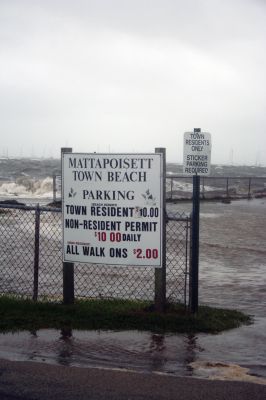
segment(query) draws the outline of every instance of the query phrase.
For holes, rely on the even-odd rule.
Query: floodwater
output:
[[[15,360],[27,360],[72,366],[88,367],[119,368],[147,372],[155,372],[186,376],[214,377],[218,370],[231,370],[231,379],[261,379],[261,383],[266,383],[266,276],[265,272],[266,266],[265,228],[266,224],[266,200],[254,199],[249,201],[243,200],[229,204],[205,202],[201,203],[200,234],[200,304],[239,309],[254,316],[254,324],[214,335],[204,334],[191,335],[179,334],[169,334],[161,335],[150,332],[126,331],[121,332],[111,331],[73,331],[41,330],[37,332],[25,332],[0,335],[0,357]],[[190,211],[191,204],[168,205],[169,211]],[[240,367],[230,369],[232,364],[236,364]],[[248,370],[248,378],[243,378]]]

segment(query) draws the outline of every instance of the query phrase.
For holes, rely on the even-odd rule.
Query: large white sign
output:
[[[211,133],[193,131],[195,132],[184,132],[184,144],[183,151],[184,149],[183,160],[183,173],[191,175],[210,175],[211,155]]]
[[[90,154],[64,153],[62,157],[63,185],[63,255],[64,261],[120,265],[139,265],[160,267],[162,256],[162,192],[163,188],[162,175],[162,157],[160,153],[150,154]]]

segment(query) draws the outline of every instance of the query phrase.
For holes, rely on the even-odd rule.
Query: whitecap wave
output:
[[[170,179],[166,179],[166,191],[168,191],[168,192],[172,190],[174,191],[178,191],[192,193],[193,189],[193,184],[189,182],[185,182],[184,178],[183,180],[174,179],[173,178],[172,183]],[[210,192],[218,189],[216,188],[211,186],[205,185],[204,188],[205,192],[209,191]]]
[[[6,197],[11,198],[9,197],[28,198],[53,198],[53,180],[50,176],[43,179],[34,179],[27,176],[22,176],[18,178],[13,182],[8,181],[0,182],[0,197],[4,198]]]

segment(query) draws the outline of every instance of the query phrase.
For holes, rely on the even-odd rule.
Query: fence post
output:
[[[229,197],[229,178],[226,178],[226,195],[228,199]]]
[[[53,174],[53,201],[55,204],[56,200],[56,176],[57,175]]]
[[[171,176],[171,201],[173,198],[173,179]]]
[[[154,153],[161,153],[163,158],[163,172],[162,170],[163,178],[163,185],[162,208],[162,214],[163,212],[162,219],[162,264],[161,268],[155,268],[155,309],[161,312],[165,310],[166,300],[166,148],[156,148]]]
[[[39,268],[39,254],[40,224],[40,209],[39,204],[36,205],[35,214],[35,233],[34,254],[34,272],[33,293],[33,298],[32,296],[33,301],[37,301],[38,297],[38,288]]]
[[[63,262],[63,303],[66,304],[73,304],[74,302],[74,263],[67,262]],[[72,152],[72,148],[61,148],[61,175],[62,177],[63,165],[63,154]],[[61,185],[61,189],[62,209],[62,213],[63,211],[64,204],[63,191],[63,185]]]
[[[191,243],[191,236],[189,241],[188,236],[188,235],[191,231],[190,227],[189,222],[191,219],[192,218],[186,217],[186,237],[185,241],[186,245],[185,250],[185,278],[184,297],[184,301],[186,308],[187,306],[187,282],[188,274],[190,274],[190,265],[189,265],[188,264],[188,260],[190,260],[190,254],[188,251],[188,244]],[[189,271],[188,270],[188,266],[189,266]],[[190,252],[190,249],[189,250]],[[190,280],[189,281],[190,283]],[[190,294],[190,291],[189,292]]]
[[[249,178],[248,191],[248,199],[252,198],[251,197],[251,177]]]
[[[191,291],[190,308],[192,313],[196,313],[198,310],[198,287],[199,265],[199,224],[200,202],[200,176],[194,174],[193,179],[193,199],[192,222],[192,253],[191,258],[192,256],[191,265]]]
[[[202,199],[205,199],[205,180],[203,175],[202,180]]]

